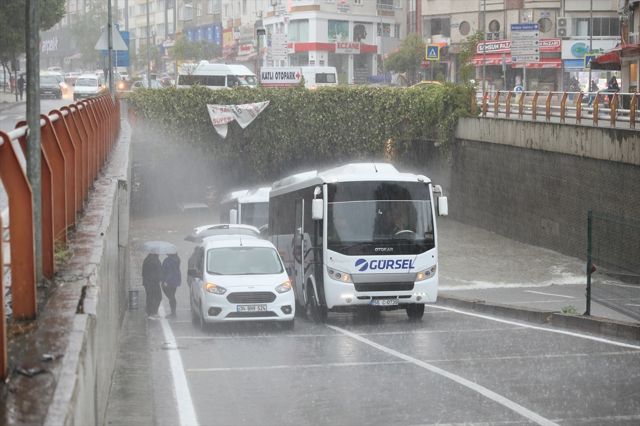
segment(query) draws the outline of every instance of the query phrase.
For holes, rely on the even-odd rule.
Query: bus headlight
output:
[[[226,288],[223,287],[210,282],[208,282],[204,284],[204,290],[210,293],[218,295],[222,295],[226,292]]]
[[[276,287],[275,290],[279,293],[285,293],[291,290],[292,286],[290,281],[286,281]]]
[[[328,273],[331,278],[337,281],[340,281],[344,283],[351,283],[352,281],[350,274],[345,273],[331,268],[327,268]]]
[[[423,271],[421,271],[417,273],[415,281],[417,282],[425,280],[431,278],[435,275],[437,269],[437,265],[435,265],[430,268]]]

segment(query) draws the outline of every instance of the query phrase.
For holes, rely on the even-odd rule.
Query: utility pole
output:
[[[593,0],[590,0],[590,9],[589,32],[589,54],[588,52],[589,56],[593,50]],[[591,64],[589,64],[588,87],[588,91],[590,92],[591,90],[592,72]]]
[[[150,59],[150,44],[151,40],[150,33],[150,17],[149,4],[149,0],[146,0],[146,45],[147,67],[147,87],[149,88],[151,87],[150,78],[151,74]]]
[[[27,176],[32,190],[33,204],[33,214],[35,249],[36,282],[41,282],[43,278],[42,257],[42,226],[41,179],[41,154],[40,108],[39,89],[39,51],[40,47],[39,30],[39,19],[38,1],[26,1],[26,65],[27,71],[26,90],[26,111],[28,128],[27,145],[27,156],[26,160]],[[34,309],[32,318],[35,318],[36,313]]]
[[[113,32],[112,9],[111,0],[107,0],[108,24],[107,22],[108,38],[108,77],[109,91],[112,97],[114,95],[113,74],[112,55],[113,57]]]
[[[486,29],[486,0],[481,0],[483,3],[483,15],[482,19],[483,23],[483,54],[482,77],[482,81],[483,93],[486,89],[486,50],[487,46],[486,41],[487,37],[486,36],[487,32]]]

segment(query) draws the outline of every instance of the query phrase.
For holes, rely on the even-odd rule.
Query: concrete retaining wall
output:
[[[460,120],[457,131],[458,140],[453,143],[445,172],[441,178],[449,191],[451,216],[459,221],[481,227],[523,242],[552,249],[576,257],[586,257],[587,213],[589,209],[608,215],[640,221],[640,132],[508,120],[471,118]],[[640,245],[631,240],[624,249],[604,247],[607,242],[600,242],[604,255],[615,254],[615,261],[628,268],[640,266]],[[433,157],[424,160],[428,165]],[[443,168],[434,166],[435,171]]]

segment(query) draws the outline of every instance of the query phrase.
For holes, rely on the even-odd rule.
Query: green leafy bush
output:
[[[213,91],[203,87],[187,89],[139,90],[130,95],[128,102],[140,121],[159,132],[173,143],[192,145],[218,164],[241,165],[246,182],[269,181],[282,176],[288,170],[319,166],[330,163],[379,158],[383,157],[385,140],[393,139],[398,150],[405,149],[411,141],[438,141],[444,148],[452,139],[458,117],[468,114],[471,95],[467,87],[449,85],[423,88],[339,87],[308,90],[302,88],[282,89],[238,89]],[[269,100],[270,104],[250,126],[243,130],[235,123],[230,124],[226,140],[218,136],[209,120],[206,104],[242,104]]]

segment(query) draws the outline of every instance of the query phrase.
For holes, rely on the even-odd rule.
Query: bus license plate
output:
[[[394,306],[398,305],[398,299],[396,298],[386,298],[384,299],[372,299],[371,301],[371,305],[380,306]]]
[[[265,304],[262,304],[258,305],[238,305],[237,308],[237,312],[266,312],[267,310],[267,305]]]

